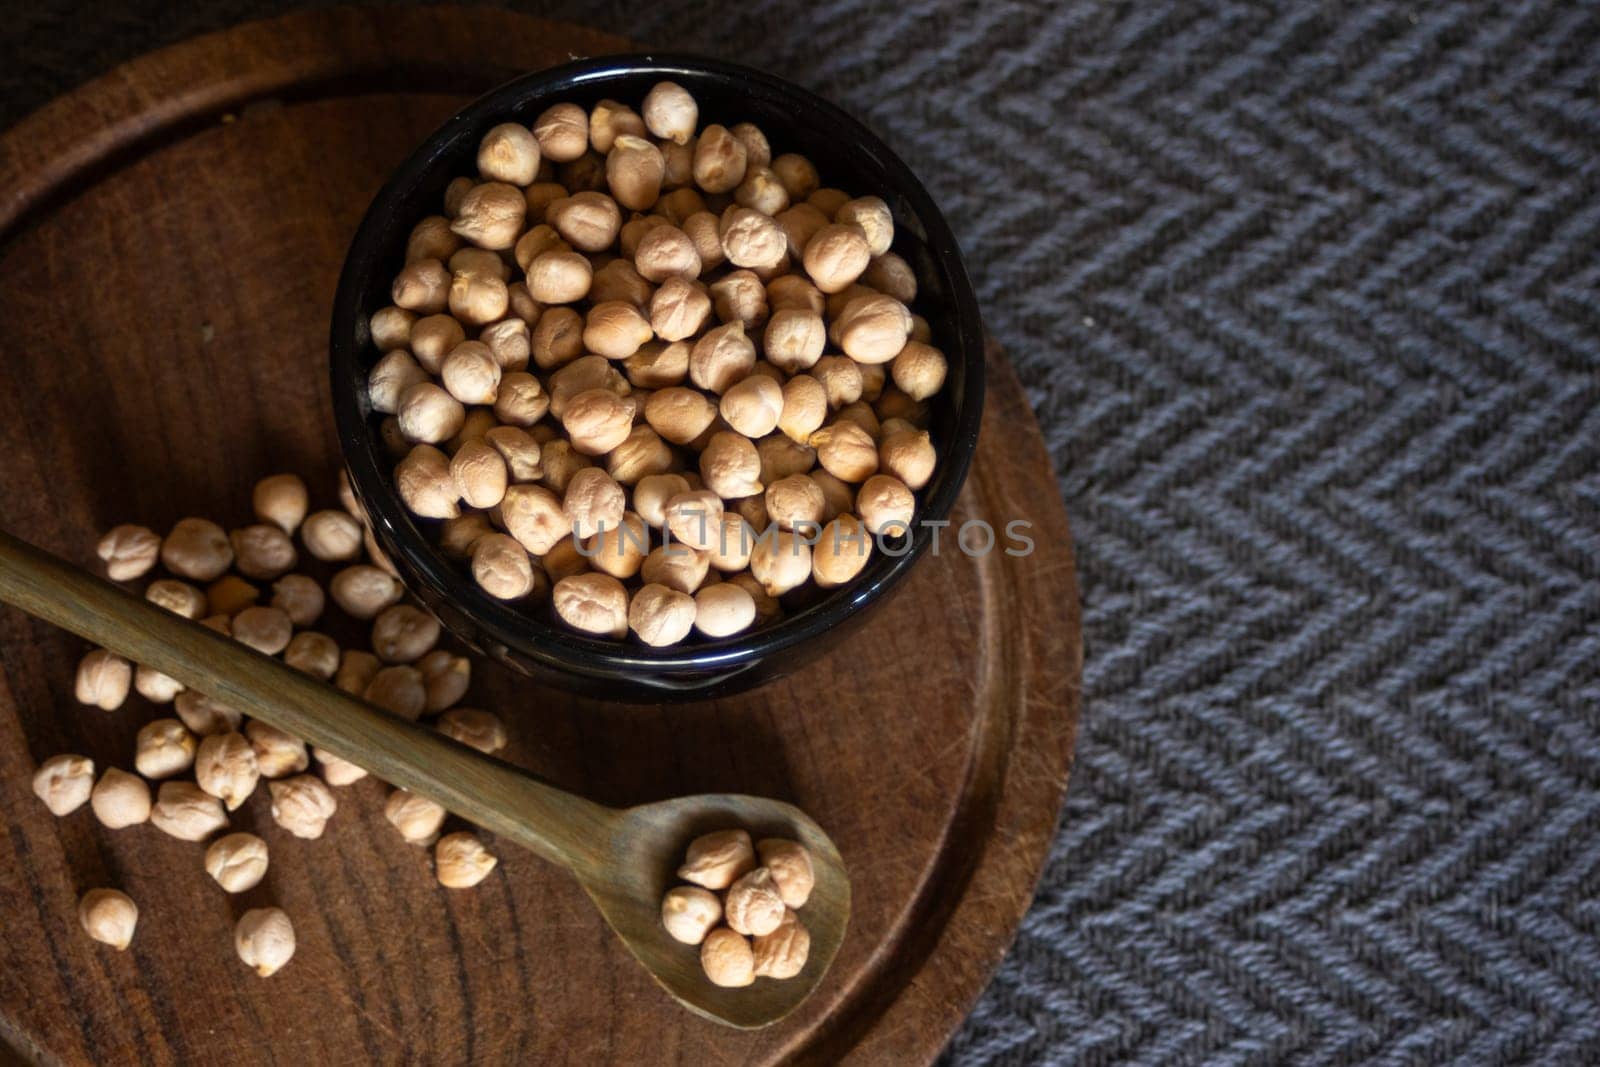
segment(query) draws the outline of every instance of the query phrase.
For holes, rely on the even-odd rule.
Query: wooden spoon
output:
[[[420,725],[402,720],[194,622],[169,612],[0,531],[0,599],[255,717],[359,764],[386,781],[427,796],[463,818],[515,842],[573,873],[630,951],[668,992],[692,1011],[715,1022],[746,1029],[770,1025],[797,1007],[817,986],[839,948],[848,920],[851,896],[845,867],[834,844],[816,823],[795,807],[775,800],[735,794],[704,794],[617,810],[585,800]],[[773,835],[801,841],[812,854],[817,884],[800,917],[812,936],[809,960],[799,976],[783,981],[760,978],[752,986],[724,990],[705,979],[697,948],[673,941],[660,922],[660,902],[691,838],[706,831],[743,826],[757,839]]]

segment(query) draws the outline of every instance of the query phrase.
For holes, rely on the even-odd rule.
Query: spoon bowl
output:
[[[590,874],[572,869],[609,924],[660,985],[688,1009],[711,1020],[741,1029],[760,1028],[781,1019],[807,998],[824,976],[842,943],[850,912],[850,890],[844,864],[834,844],[816,823],[797,808],[780,801],[738,794],[702,794],[638,806],[617,812],[599,864]],[[690,841],[701,834],[735,828],[747,829],[755,841],[774,836],[799,841],[811,854],[816,886],[797,916],[812,937],[807,962],[798,976],[784,980],[757,978],[752,986],[727,989],[710,983],[701,967],[699,947],[680,943],[667,935],[661,920],[661,899],[670,888],[685,883],[675,875]]]
[[[789,803],[735,794],[696,795],[619,810],[589,801],[446,737],[428,726],[400,719],[192,620],[178,616],[0,531],[0,599],[224,703],[364,767],[384,781],[428,797],[446,809],[571,871],[634,956],[672,996],[705,1019],[746,1030],[771,1024],[793,1010],[819,983],[839,949],[848,922],[850,893],[845,867],[835,846],[817,824]],[[816,882],[812,897],[798,913],[813,939],[802,973],[789,980],[758,979],[748,988],[720,988],[709,982],[700,966],[698,949],[673,940],[661,923],[660,904],[692,839],[704,832],[743,827],[755,838],[784,837],[802,842],[811,852]]]

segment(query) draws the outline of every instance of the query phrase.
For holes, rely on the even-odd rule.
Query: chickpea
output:
[[[236,923],[234,940],[237,956],[261,977],[269,977],[287,964],[294,954],[296,946],[295,933],[290,919],[282,909],[273,907],[247,910]]]
[[[364,692],[382,666],[381,661],[372,653],[356,650],[345,650],[342,654],[339,668],[334,677],[334,685],[344,692],[359,696]]]
[[[696,189],[685,187],[692,179],[693,143],[681,146],[671,143],[660,145],[666,164],[664,187],[668,190],[657,203],[654,211],[673,225],[681,228],[686,220],[694,214],[707,212],[704,199]]]
[[[587,151],[589,140],[589,118],[587,112],[576,104],[561,103],[548,108],[537,118],[532,129],[543,157],[557,163],[567,163],[578,159]]]
[[[52,756],[41,763],[32,780],[32,790],[53,815],[60,817],[72,813],[90,800],[95,782],[95,769],[93,761],[86,757],[73,754]]]
[[[686,277],[672,276],[663,283],[651,299],[649,321],[655,335],[666,341],[674,342],[688,339],[701,330],[711,315],[711,300],[704,287]],[[679,376],[675,376],[665,384],[675,384],[683,379]]]
[[[716,545],[721,531],[721,516],[723,512],[723,499],[711,490],[693,490],[680,493],[667,500],[663,510],[664,524],[681,544],[697,550],[708,551]]]
[[[508,487],[500,506],[506,531],[534,556],[543,555],[570,532],[570,526],[559,498],[549,489],[539,485],[519,484]]]
[[[607,301],[593,305],[586,317],[582,338],[586,350],[613,360],[620,360],[632,355],[654,335],[650,323],[633,304],[622,301]]]
[[[891,297],[881,294],[864,294],[851,300],[836,321],[840,345],[849,356],[862,363],[884,363],[894,359],[905,346],[911,327],[910,313],[903,304]]]
[[[748,940],[725,926],[711,930],[701,945],[701,960],[703,969],[712,984],[724,987],[742,987],[752,984],[755,976],[753,951]]]
[[[531,358],[531,333],[527,322],[513,316],[487,326],[480,331],[479,340],[488,347],[503,373],[525,370]]]
[[[783,259],[787,251],[787,240],[782,229],[771,216],[746,207],[733,207],[720,219],[719,232],[724,254],[729,262],[737,266],[756,269],[776,267]]]
[[[721,582],[700,588],[694,598],[696,609],[694,627],[704,635],[713,639],[731,636],[749,629],[756,620],[756,604],[749,592],[739,585],[729,582]]]
[[[194,733],[203,736],[237,729],[242,721],[242,715],[238,710],[193,690],[186,689],[174,699],[174,710],[185,726]]]
[[[702,389],[718,394],[725,392],[737,382],[748,376],[756,361],[754,345],[746,335],[743,323],[737,320],[706,333],[691,349],[689,361],[689,374],[691,381]]]
[[[479,247],[493,250],[510,249],[522,231],[526,213],[526,202],[520,189],[507,183],[491,181],[476,185],[462,199],[459,212],[451,226],[452,232]],[[395,303],[405,307],[404,303],[396,298]]]
[[[765,867],[757,867],[734,882],[728,889],[724,899],[724,916],[730,929],[737,933],[749,936],[764,936],[776,930],[786,914],[786,909],[769,869]]]
[[[621,485],[634,485],[645,476],[667,472],[678,463],[673,451],[660,437],[655,430],[647,425],[634,425],[627,438],[606,456],[606,471]]]
[[[399,307],[389,306],[375,311],[369,319],[368,330],[371,341],[378,351],[386,352],[409,348],[411,329],[416,318],[414,314]]]
[[[254,753],[258,772],[261,777],[274,779],[304,772],[309,765],[309,754],[305,741],[257,719],[245,724],[244,732]],[[331,639],[319,634],[300,636],[313,636],[332,644]],[[337,646],[334,646],[334,660],[337,661]],[[329,670],[327,677],[332,677],[333,671]]]
[[[131,687],[133,673],[132,666],[126,659],[103,649],[96,649],[85,655],[78,665],[75,687],[75,696],[80,703],[98,707],[106,711],[116,710],[124,703]]]
[[[590,570],[589,562],[583,553],[588,550],[582,548],[576,540],[569,535],[557,543],[540,561],[550,582],[557,582],[566,577],[585,573]]]
[[[689,634],[695,621],[696,609],[694,598],[685,593],[660,584],[646,584],[633,596],[628,613],[629,626],[646,645],[661,647],[681,642]]]
[[[733,430],[749,438],[759,438],[771,433],[777,426],[784,408],[784,389],[778,382],[765,375],[753,374],[731,386],[723,395],[719,406],[720,414]]]
[[[705,210],[699,210],[686,217],[680,225],[693,244],[699,257],[703,272],[709,272],[725,263],[725,255],[722,248],[719,222],[718,217]]]
[[[633,493],[633,506],[647,525],[660,529],[665,523],[665,509],[669,500],[676,495],[689,492],[688,481],[681,474],[665,473],[645,476],[635,485]]]
[[[937,393],[943,386],[947,371],[947,362],[943,353],[929,345],[909,339],[891,364],[891,372],[895,385],[908,396],[917,401],[925,400]]]
[[[915,508],[915,499],[909,488],[897,478],[883,473],[867,478],[857,493],[855,507],[868,531],[876,535],[909,531]]]
[[[605,529],[615,528],[622,520],[626,504],[626,492],[606,471],[592,467],[575,472],[568,485],[563,502],[563,509],[573,534],[580,539],[586,539]]]
[[[533,259],[527,270],[527,286],[532,298],[544,304],[567,304],[583,299],[589,293],[593,280],[593,269],[587,258],[577,252],[553,250],[542,253]]]
[[[453,708],[439,717],[436,728],[442,733],[461,743],[487,754],[492,754],[506,748],[507,736],[504,724],[497,716],[485,711],[469,708]]]
[[[823,528],[813,549],[813,577],[819,587],[824,589],[835,588],[851,580],[864,568],[870,557],[872,549],[872,539],[858,519],[850,513],[843,513],[830,522]]]
[[[200,841],[228,825],[221,801],[206,793],[196,784],[183,781],[166,781],[159,786],[156,802],[151,810],[150,821],[156,828],[180,840]]]
[[[679,84],[669,81],[662,81],[653,86],[645,98],[642,107],[642,118],[650,133],[657,137],[681,145],[687,144],[694,134],[698,120],[698,106],[692,95]]]
[[[321,837],[328,821],[337,811],[337,800],[323,781],[311,775],[299,775],[268,783],[271,800],[271,815],[280,826],[298,838],[313,839]]]
[[[464,697],[470,684],[471,674],[471,664],[467,658],[453,654],[447,650],[437,649],[422,657],[415,665],[423,677],[426,696],[425,708],[429,712],[438,712],[452,707]]]
[[[836,421],[813,434],[809,442],[817,451],[817,458],[825,470],[844,481],[852,483],[861,483],[877,471],[879,464],[878,446],[869,434],[857,424],[847,421]]]
[[[608,389],[592,388],[574,395],[561,415],[563,427],[567,432],[573,449],[586,456],[596,456],[605,454],[625,440],[632,427],[635,406]]]
[[[686,445],[698,438],[710,427],[717,415],[717,409],[703,394],[693,389],[674,386],[658,390],[651,395],[644,406],[644,417],[649,426],[665,440],[681,445]]]
[[[648,133],[644,120],[629,107],[614,100],[607,99],[601,101],[591,109],[589,120],[590,143],[594,151],[603,155],[611,151],[618,137],[631,135],[642,138]]]
[[[816,168],[808,158],[797,154],[787,153],[775,158],[771,164],[771,168],[793,200],[800,201],[816,192],[820,182]]]
[[[760,478],[761,460],[754,443],[748,438],[736,433],[721,432],[713,435],[700,456],[700,473],[708,488],[724,499],[740,498],[762,492],[764,487]]]
[[[690,346],[681,342],[668,343],[652,342],[644,345],[623,363],[628,381],[635,387],[641,389],[658,389],[681,384],[687,377]],[[693,309],[676,308],[672,313],[674,322],[678,321],[678,313],[697,314]],[[670,284],[662,286],[657,295],[671,288]],[[652,314],[656,310],[652,300]],[[670,294],[667,300],[675,299]]]
[[[606,155],[606,175],[612,194],[621,206],[636,211],[644,211],[653,206],[659,197],[665,173],[665,160],[655,144],[643,138],[629,134],[623,134],[616,137]]]
[[[396,789],[389,797],[385,806],[385,816],[408,843],[420,846],[427,846],[435,841],[447,814],[442,806],[431,800],[403,789]]]
[[[706,193],[730,193],[743,180],[747,166],[748,154],[746,146],[722,125],[710,124],[699,133],[693,164],[693,176],[697,185]]]
[[[768,593],[762,584],[750,571],[746,570],[735,574],[729,575],[723,584],[737,586],[745,590],[751,597],[756,610],[756,625],[766,625],[782,616],[782,607],[778,600]]]
[[[442,836],[435,847],[435,861],[436,875],[441,885],[450,888],[470,888],[482,882],[498,863],[497,858],[490,853],[475,834],[467,832],[457,832]]]
[[[457,272],[452,275],[447,301],[450,314],[467,325],[481,326],[503,318],[509,307],[509,287],[504,280],[496,276],[478,273]]]
[[[891,211],[884,200],[876,196],[867,196],[854,199],[843,205],[834,215],[834,222],[853,226],[863,234],[873,256],[882,256],[890,251],[894,235],[894,224]]]
[[[197,739],[180,720],[170,718],[153,720],[139,730],[136,740],[135,766],[140,775],[152,779],[161,779],[185,772],[193,765],[198,744]]]
[[[623,580],[630,579],[639,572],[646,554],[649,550],[649,534],[643,521],[636,513],[626,512],[618,523],[611,525],[584,541],[584,553],[593,569]]]
[[[881,435],[881,424],[871,406],[863,401],[857,401],[840,408],[835,421],[853,423],[875,440]]]
[[[662,921],[670,936],[683,944],[700,945],[722,917],[721,900],[712,892],[696,886],[679,886],[668,891],[662,901]]]
[[[702,269],[701,257],[694,243],[684,230],[663,221],[649,229],[640,240],[633,254],[634,266],[640,276],[648,282],[660,284],[675,276],[690,280],[698,277]]]
[[[440,623],[431,613],[407,604],[398,604],[382,610],[374,622],[371,637],[371,644],[374,651],[386,664],[413,663],[431,650],[438,641],[441,634]]]
[[[449,469],[456,494],[470,507],[482,509],[494,507],[503,498],[508,482],[508,473],[505,461],[495,447],[482,441],[468,443],[451,459]]]
[[[405,259],[407,264],[427,259],[446,261],[461,247],[461,240],[450,229],[450,219],[443,216],[428,216],[419,221],[411,230],[407,241]]]
[[[268,868],[269,858],[266,843],[257,835],[241,832],[226,835],[211,844],[206,851],[204,865],[208,874],[228,893],[241,893],[253,888],[261,882]]]
[[[769,312],[766,301],[766,289],[760,277],[752,270],[735,270],[709,286],[717,317],[725,323],[740,322],[747,332],[759,329],[767,320]]]
[[[772,519],[782,530],[819,530],[826,501],[822,489],[814,480],[802,473],[790,475],[771,483],[766,490],[766,506]]]
[[[192,619],[199,619],[206,613],[207,602],[203,593],[187,583],[169,579],[158,579],[147,587],[145,595],[147,600],[175,614]]]
[[[540,161],[540,145],[534,133],[527,127],[514,123],[504,123],[491,128],[480,143],[477,155],[478,170],[486,180],[520,186],[531,185],[536,177]]]
[[[292,574],[280,578],[274,585],[271,606],[286,612],[294,626],[305,627],[313,625],[321,615],[325,604],[325,598],[322,588],[312,579],[304,575]]]
[[[246,577],[261,580],[275,579],[295,566],[299,559],[289,536],[276,526],[261,524],[246,527],[233,531],[230,537],[235,567]]]
[[[797,976],[803,969],[809,955],[810,935],[793,910],[788,910],[778,928],[770,933],[753,939],[755,974],[776,979],[787,979]]]
[[[693,593],[706,582],[710,565],[710,553],[680,543],[657,546],[647,555],[640,571],[640,576],[646,584],[659,584],[687,593]]]
[[[383,666],[375,673],[362,694],[364,700],[402,718],[413,721],[420,717],[426,707],[426,689],[420,672],[407,665]]]
[[[774,315],[781,310],[794,310],[810,312],[820,318],[826,310],[826,299],[820,291],[802,275],[790,274],[772,279],[766,286],[767,301]]]
[[[937,461],[937,453],[927,432],[913,429],[905,429],[885,433],[878,446],[880,466],[885,472],[894,476],[913,491],[923,489],[931,478]]]
[[[812,550],[796,533],[785,531],[765,531],[752,550],[750,561],[751,572],[770,596],[776,597],[799,587],[812,575]]]
[[[176,696],[184,690],[183,685],[164,673],[144,665],[140,665],[135,668],[134,677],[134,689],[147,700],[155,704],[170,704]]]
[[[391,288],[391,299],[394,304],[406,310],[423,315],[438,315],[447,307],[450,276],[443,263],[434,258],[426,258],[407,263],[396,276]]]
[[[232,574],[224,576],[207,587],[206,594],[208,613],[214,615],[233,616],[256,604],[261,593],[258,588]],[[278,536],[284,536],[275,528],[270,528]]]
[[[736,204],[757,211],[766,216],[775,216],[789,207],[790,201],[787,191],[771,169],[764,165],[756,165],[752,162],[747,166],[746,177],[735,190],[733,196]]]
[[[459,514],[459,493],[451,471],[450,461],[443,452],[429,445],[417,444],[395,468],[395,482],[399,494],[406,505],[413,513],[426,518],[450,518]]]
[[[412,386],[402,395],[397,416],[401,433],[409,442],[436,444],[447,441],[461,429],[465,419],[465,410],[461,402],[429,380]]]
[[[359,557],[362,542],[361,525],[347,513],[342,511],[322,510],[307,517],[300,531],[302,541],[309,553],[316,559],[329,562],[348,561]]]
[[[196,783],[208,794],[222,800],[229,811],[236,810],[254,790],[260,777],[258,762],[253,746],[243,734],[231,731],[207,736],[200,741],[195,760]]]
[[[347,615],[360,620],[370,620],[385,608],[399,601],[405,589],[397,579],[376,567],[363,564],[357,564],[338,572],[330,583],[329,590],[334,600]]]
[[[351,762],[319,748],[313,748],[312,752],[321,766],[324,781],[330,786],[341,787],[347,786],[368,776],[368,772],[363,768]]]
[[[446,314],[433,314],[418,320],[412,330],[411,353],[420,369],[428,374],[439,374],[446,354],[465,339],[465,330],[455,318]],[[369,392],[375,411],[391,407],[396,415],[405,394],[413,385],[426,380],[426,376],[413,375],[398,361],[398,367],[384,367],[385,357],[369,376]],[[377,374],[381,366],[384,370],[382,377]],[[404,381],[392,380],[398,377],[409,379]],[[393,399],[388,394],[392,387]]]
[[[96,888],[85,893],[79,903],[78,913],[80,924],[86,933],[95,941],[110,945],[118,951],[124,951],[131,942],[137,923],[139,911],[132,899],[117,889]]]
[[[592,191],[582,191],[551,205],[547,212],[547,220],[572,247],[583,252],[596,253],[605,251],[617,240],[622,223],[621,212],[615,200],[603,193]]]
[[[735,881],[756,868],[756,854],[749,834],[740,828],[705,834],[694,839],[688,846],[684,863],[676,872],[679,878],[710,890],[719,891],[729,888]]]
[[[851,510],[854,505],[855,489],[849,484],[821,469],[813,469],[806,474],[821,488],[825,501],[822,519],[824,524],[832,521],[842,514]]]
[[[620,639],[626,635],[628,628],[628,597],[622,583],[608,574],[588,573],[565,578],[556,583],[552,594],[554,607],[559,617],[574,629],[587,633]]]
[[[803,266],[818,289],[825,293],[836,293],[845,290],[859,279],[870,263],[871,255],[867,239],[858,228],[849,225],[829,224],[816,231],[804,247]]]
[[[720,572],[734,572],[745,568],[754,545],[756,535],[749,522],[738,511],[724,510],[716,520],[710,543],[706,548],[711,566]]]
[[[226,534],[218,524],[199,518],[186,518],[178,521],[161,545],[161,562],[168,570],[182,578],[205,582],[216,580],[233,564],[233,553]]]
[[[141,577],[154,567],[160,554],[161,539],[149,529],[135,525],[119,525],[108,531],[97,544],[97,555],[106,565],[107,576],[114,581],[127,581]]]

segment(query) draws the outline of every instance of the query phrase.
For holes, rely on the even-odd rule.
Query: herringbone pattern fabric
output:
[[[1086,717],[1063,831],[1018,945],[946,1056],[951,1063],[1600,1063],[1600,313],[1600,10],[1592,3],[1297,4],[856,0],[628,5],[561,0],[541,12],[768,67],[828,93],[878,127],[923,175],[962,236],[993,328],[1024,377],[1053,451],[1078,538],[1088,652]],[[3,118],[8,121],[111,61],[257,12],[244,0],[174,14],[152,0],[108,0],[86,21],[59,2],[32,4],[9,29]]]

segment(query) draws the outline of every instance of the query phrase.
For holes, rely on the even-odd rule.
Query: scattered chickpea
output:
[[[254,834],[240,832],[226,835],[213,842],[206,851],[204,865],[207,872],[226,892],[234,894],[249,891],[261,882],[268,868],[269,860],[267,845],[262,839]]]
[[[127,660],[104,649],[96,649],[85,655],[78,665],[75,687],[75,696],[80,703],[95,706],[107,711],[117,710],[125,701],[131,687],[133,673],[132,666]]]
[[[207,736],[200,741],[195,760],[196,782],[202,790],[222,801],[229,811],[236,810],[253,792],[260,777],[256,753],[250,741],[243,734],[231,731]]]
[[[209,585],[205,592],[208,615],[232,616],[257,603],[261,591],[254,585],[233,574],[228,574]]]
[[[150,812],[150,822],[162,831],[182,840],[200,841],[226,826],[227,820],[221,801],[205,792],[195,783],[180,781],[167,781],[160,785],[155,803]]]
[[[397,604],[382,611],[375,619],[371,635],[371,644],[375,653],[386,663],[413,663],[431,650],[441,637],[440,623],[431,613],[407,604]]]
[[[237,729],[242,721],[242,714],[231,707],[190,689],[186,689],[175,698],[174,707],[178,717],[188,729],[200,736],[207,736],[217,733]]]
[[[389,797],[385,805],[384,815],[408,843],[420,846],[427,846],[436,840],[447,813],[441,805],[427,798],[403,789],[396,789]]]
[[[466,695],[471,679],[471,662],[466,657],[457,655],[443,649],[437,649],[423,656],[415,665],[423,677],[426,697],[425,708],[430,713],[439,712],[454,706]]]
[[[370,620],[385,608],[398,602],[404,593],[404,588],[398,580],[379,568],[363,564],[356,564],[337,573],[330,582],[329,591],[335,601],[345,613],[359,620]]]
[[[240,959],[262,977],[270,977],[290,961],[296,949],[295,933],[289,917],[282,909],[272,907],[247,910],[237,921],[234,937],[235,949]]]
[[[190,619],[200,619],[207,611],[207,602],[203,593],[187,583],[171,579],[158,579],[148,586],[145,593],[146,599],[169,611]]]
[[[297,553],[288,535],[275,525],[257,524],[233,531],[229,537],[234,556],[234,566],[245,577],[260,580],[270,580],[280,576],[294,567],[297,561]]]
[[[81,926],[93,940],[110,945],[119,951],[125,950],[131,942],[137,923],[139,912],[137,905],[126,894],[114,889],[98,888],[89,891],[80,899],[78,913]]]
[[[309,766],[309,753],[304,741],[276,727],[258,720],[253,720],[245,725],[244,732],[255,755],[259,775],[264,778],[275,779],[304,772]]]
[[[162,543],[161,562],[170,571],[180,577],[203,582],[209,582],[221,576],[233,563],[233,552],[226,534],[220,526],[208,520],[196,518],[186,518],[178,521]]]
[[[91,792],[91,807],[97,819],[108,828],[117,829],[148,822],[151,810],[150,790],[142,777],[113,767],[107,769]]]
[[[154,532],[142,526],[124,524],[117,526],[108,531],[97,544],[97,555],[105,563],[107,575],[112,581],[127,581],[142,577],[156,564],[160,553],[161,540]]]
[[[296,627],[308,627],[315,624],[325,608],[325,595],[321,587],[315,580],[303,575],[291,574],[284,576],[274,583],[271,606],[283,611]]]
[[[232,635],[234,639],[267,655],[275,655],[287,648],[293,633],[293,625],[287,612],[275,607],[249,607],[232,619]]]
[[[271,813],[277,824],[298,838],[315,839],[322,836],[327,822],[337,811],[337,801],[322,780],[310,775],[299,775],[268,783],[271,799]]]
[[[177,695],[184,690],[184,686],[169,676],[151,667],[140,665],[135,668],[134,677],[134,689],[147,700],[155,704],[171,703]]]
[[[393,714],[412,721],[420,717],[426,707],[426,689],[420,672],[412,667],[404,665],[381,667],[374,675],[362,694],[363,699]]]
[[[47,758],[37,769],[32,780],[33,792],[55,816],[61,817],[71,813],[90,800],[95,784],[95,769],[93,761],[86,757],[73,754],[63,754]]]
[[[369,773],[358,765],[319,748],[313,748],[312,753],[321,766],[324,781],[331,786],[341,787],[350,785],[366,777]]]
[[[198,743],[194,734],[178,719],[165,718],[154,720],[142,727],[136,737],[135,767],[139,774],[150,779],[163,779],[185,772],[193,765]]]
[[[497,858],[491,854],[475,834],[468,832],[456,832],[441,836],[435,847],[435,861],[436,875],[440,884],[448,888],[469,888],[477,885],[485,879],[498,863]]]
[[[444,712],[437,721],[436,728],[442,733],[483,753],[492,754],[505,748],[508,742],[505,726],[499,717],[489,712],[471,708],[457,707]]]
[[[272,524],[288,535],[293,534],[307,513],[309,495],[305,483],[298,475],[287,473],[265,477],[255,485],[252,495],[252,508],[259,522]],[[403,314],[399,309],[387,309]]]

